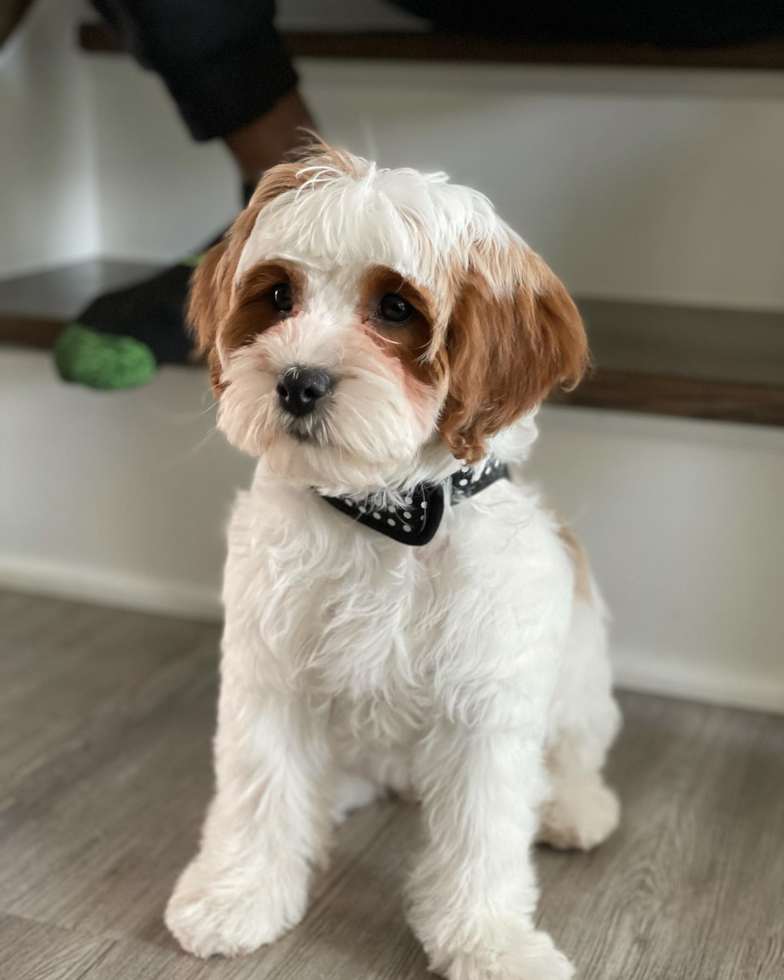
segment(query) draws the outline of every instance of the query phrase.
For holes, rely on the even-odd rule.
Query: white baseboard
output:
[[[25,556],[0,554],[0,588],[35,595],[42,595],[74,601],[211,623],[220,622],[222,617],[220,597],[216,591],[191,584],[129,574],[110,569],[97,569],[48,560],[43,561]]]
[[[614,650],[613,655],[614,678],[618,688],[680,699],[784,715],[784,684],[779,677],[762,676],[759,672],[751,672],[741,663],[737,671],[713,667],[699,668],[692,664],[687,667],[681,665],[690,658],[661,658],[654,652],[649,653]]]
[[[215,624],[221,622],[222,612],[220,598],[216,591],[187,584],[125,574],[105,569],[100,570],[31,559],[24,556],[0,555],[0,588],[26,593]],[[613,657],[616,682],[619,688],[670,697],[780,714],[784,714],[784,686],[779,679],[726,669],[686,667],[689,657],[665,658],[653,653],[616,650]]]

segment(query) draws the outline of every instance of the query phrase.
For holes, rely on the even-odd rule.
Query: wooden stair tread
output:
[[[141,281],[161,269],[159,264],[103,259],[94,259],[0,280],[0,323],[10,317],[48,320],[66,322],[72,320],[96,295]],[[0,340],[5,340],[5,334],[0,331]]]
[[[577,301],[588,326],[595,368],[574,392],[555,392],[550,401],[559,404],[779,426],[784,425],[784,313],[700,308],[599,299]],[[60,329],[96,294],[140,280],[160,269],[159,265],[105,260],[96,260],[0,281],[0,343],[43,348],[51,347]]]
[[[784,387],[773,385],[759,385],[710,379],[655,375],[629,371],[598,370],[584,379],[577,389],[571,392],[554,391],[548,401],[555,404],[648,414],[771,426],[784,426]]]
[[[698,307],[601,299],[580,299],[578,304],[586,324],[593,358],[598,372],[638,372],[653,375],[784,387],[784,313],[752,310]]]
[[[100,259],[95,259],[0,280],[0,344],[48,349],[52,347],[63,326],[72,321],[91,300],[102,293],[141,281],[160,270],[159,264]]]
[[[361,32],[284,31],[281,36],[291,57],[350,59],[571,65],[619,67],[653,67],[784,71],[784,40],[761,41],[739,45],[706,48],[666,49],[651,45],[615,42],[591,43],[540,43],[437,32]],[[104,53],[123,53],[113,34],[103,24],[87,23],[80,27],[80,45],[84,51]]]

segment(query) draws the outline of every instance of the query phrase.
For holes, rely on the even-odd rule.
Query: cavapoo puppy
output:
[[[385,168],[317,142],[305,158],[270,169],[223,242],[212,249],[196,272],[189,311],[219,399],[218,424],[232,443],[260,459],[252,487],[238,498],[231,521],[223,597],[226,611],[215,756],[216,786],[198,854],[178,880],[165,919],[183,948],[199,956],[243,954],[275,940],[302,920],[312,871],[326,860],[335,819],[388,788],[420,801],[423,838],[408,885],[408,916],[434,970],[453,980],[562,980],[573,975],[570,963],[534,924],[537,896],[532,841],[585,850],[602,842],[618,824],[618,803],[600,773],[618,724],[606,651],[604,609],[582,549],[532,492],[510,476],[508,465],[525,459],[536,433],[533,415],[553,385],[577,383],[586,364],[586,338],[576,307],[550,269],[496,214],[486,197],[437,175]]]

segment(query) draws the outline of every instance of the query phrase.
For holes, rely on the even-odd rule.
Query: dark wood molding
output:
[[[573,392],[555,391],[548,400],[552,404],[615,410],[619,411],[771,426],[784,426],[784,386],[758,385],[708,379],[651,375],[640,372],[604,370],[596,372],[585,379]],[[0,345],[23,346],[27,348],[50,349],[64,325],[63,321],[30,317],[0,315]]]
[[[550,403],[649,414],[673,416],[784,427],[784,387],[769,385],[756,385],[727,381],[666,376],[608,370],[599,371],[588,377],[573,392],[555,391],[549,399]]]
[[[662,49],[649,45],[614,43],[535,43],[465,35],[453,35],[434,32],[311,32],[283,32],[283,40],[292,57],[409,61],[472,62],[516,64],[627,67],[661,67],[699,69],[730,69],[772,71],[784,71],[784,40],[757,42],[741,45],[700,49]],[[85,52],[116,53],[122,50],[113,34],[103,25],[88,23],[80,27],[80,45]]]
[[[597,366],[574,392],[553,392],[551,403],[622,411],[777,426],[784,426],[784,316],[756,311],[727,311],[593,299],[578,302],[588,321]],[[136,282],[159,270],[157,265],[91,259],[81,263],[0,281],[0,344],[46,349],[51,348],[62,329],[94,295]]]
[[[291,54],[296,57],[464,62],[487,62],[529,64],[705,68],[730,68],[784,70],[784,42],[706,49],[660,49],[648,45],[609,43],[534,43],[473,36],[432,33],[331,33],[297,32],[285,35],[284,39]]]
[[[51,349],[66,323],[61,319],[55,319],[0,313],[0,345],[21,346],[28,348]]]

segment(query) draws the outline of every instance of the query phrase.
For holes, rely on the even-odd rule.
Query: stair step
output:
[[[283,31],[282,37],[289,54],[296,58],[342,59],[506,63],[541,65],[686,68],[693,69],[730,69],[772,71],[784,71],[784,39],[710,48],[664,49],[652,45],[615,42],[591,43],[539,43],[436,32],[355,32]],[[101,23],[86,23],[80,27],[80,46],[85,51],[103,53],[123,53],[114,35]]]
[[[554,392],[550,400],[555,403],[654,414],[779,426],[784,425],[784,313],[695,307],[599,299],[577,300],[588,330],[594,368],[574,392]]]
[[[784,426],[784,313],[703,308],[599,299],[577,300],[588,327],[595,368],[574,392],[555,392],[550,400],[558,404],[777,426]],[[43,348],[51,347],[61,327],[97,294],[141,280],[159,270],[159,265],[109,260],[93,260],[46,271],[0,281],[0,343]]]
[[[103,259],[94,259],[37,272],[0,280],[0,343],[9,343],[35,347],[51,347],[62,326],[73,320],[92,299],[102,293],[141,281],[160,270],[161,265],[156,264]]]
[[[644,374],[708,381],[727,381],[757,385],[784,386],[784,313],[756,310],[698,307],[670,304],[582,298],[577,301],[586,325],[594,362],[600,372],[640,372]]]
[[[631,371],[598,370],[589,376],[572,392],[555,391],[549,399],[551,403],[628,412],[770,426],[784,426],[784,386],[758,385],[708,379],[655,375]]]

